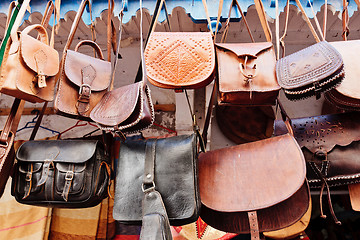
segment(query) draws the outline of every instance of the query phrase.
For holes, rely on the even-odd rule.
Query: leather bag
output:
[[[237,6],[253,43],[224,43],[226,35],[225,33],[221,43],[215,43],[218,68],[218,105],[274,105],[280,89],[280,87],[276,80],[275,69],[276,60],[275,53],[271,38],[271,35],[267,34],[270,30],[266,19],[264,19],[263,28],[268,42],[255,42],[245,17],[237,1],[232,1],[228,19],[231,19],[231,10],[233,5]],[[256,9],[261,20],[264,18],[265,14],[262,7],[262,1],[255,1],[261,7]],[[225,25],[225,32],[227,33],[229,21]]]
[[[75,18],[67,42],[65,46],[60,65],[60,71],[58,77],[59,81],[54,107],[59,114],[72,118],[78,118],[84,120],[91,121],[90,117],[90,113],[106,92],[107,92],[111,82],[111,62],[105,61],[100,47],[94,42],[89,40],[85,40],[78,43],[75,48],[75,52],[69,49],[74,37],[77,28],[81,19],[81,16],[86,6],[89,5],[91,14],[91,8],[89,0],[83,0]],[[77,52],[78,48],[83,45],[88,45],[96,51],[98,58],[93,57]]]
[[[144,197],[144,193],[142,190],[144,174],[146,154],[146,147],[147,143],[156,142],[154,153],[154,157],[155,161],[154,166],[154,184],[155,190],[161,194],[164,205],[171,225],[182,225],[196,221],[199,215],[200,203],[197,180],[197,145],[196,134],[159,139],[137,140],[127,140],[121,144],[119,155],[119,161],[117,165],[114,207],[113,216],[115,220],[130,224],[141,224],[142,216],[142,201]]]
[[[145,50],[145,60],[148,79],[152,84],[160,88],[177,89],[193,89],[205,87],[214,79],[215,61],[215,52],[211,34],[207,32],[153,32],[150,36],[148,43]]]
[[[55,76],[59,70],[59,58],[58,53],[54,48],[50,47],[47,33],[45,28],[39,24],[37,24],[26,27],[22,32],[12,33],[11,37],[9,40],[1,68],[0,87],[0,92],[18,98],[35,103],[49,101],[53,100],[55,84]],[[33,38],[28,33],[33,30],[36,30],[39,34],[40,40]]]
[[[293,137],[288,132],[287,134],[263,140],[206,152],[199,155],[199,187],[202,204],[201,217],[207,224],[222,231],[237,233],[250,233],[253,239],[259,239],[259,232],[278,230],[289,226],[301,219],[308,209],[310,195],[307,182],[305,178],[306,172],[304,157],[299,146]]]
[[[312,96],[316,96],[316,98],[320,98],[321,93],[325,92],[340,84],[345,74],[343,60],[340,54],[332,45],[325,41],[321,41],[311,46],[289,55],[283,58],[279,59],[276,65],[276,73],[279,84],[284,90],[286,97],[290,100],[297,100],[307,98]]]
[[[106,153],[103,144],[96,140],[46,140],[42,141],[29,141],[22,144],[16,153],[17,164],[16,165],[12,183],[12,194],[19,203],[48,207],[79,208],[83,208],[95,206],[108,196],[108,189],[110,182],[112,173],[110,167],[110,158]]]
[[[151,126],[155,117],[153,103],[152,104],[150,89],[147,85],[146,69],[141,68],[143,78],[138,82],[117,88],[106,93],[90,113],[90,118],[97,123],[100,129],[109,131],[127,133],[134,133],[145,129]],[[118,60],[122,29],[122,14],[121,17],[119,27],[119,35],[117,49],[115,55],[115,61],[111,71],[112,79],[115,77],[116,68]],[[144,66],[143,59],[142,34],[140,34],[141,44],[141,58],[142,66]],[[142,23],[140,26],[142,33]]]

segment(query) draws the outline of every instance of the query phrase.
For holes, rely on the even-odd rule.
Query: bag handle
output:
[[[255,5],[260,21],[261,24],[266,38],[268,42],[272,42],[272,35],[268,22],[266,18],[266,15],[262,1],[263,0],[254,0]]]
[[[228,16],[227,20],[225,24],[225,27],[222,38],[221,39],[221,43],[225,42],[226,40],[229,28],[229,24],[230,22],[232,9],[234,6],[237,7],[237,8],[241,15],[241,17],[244,21],[245,27],[246,25],[247,32],[248,32],[252,42],[254,43],[255,41],[250,29],[249,25],[243,12],[238,1],[239,0],[232,0],[230,7]]]
[[[98,44],[90,40],[83,40],[79,42],[75,47],[74,51],[77,52],[80,47],[83,46],[89,46],[93,48],[96,52],[98,57],[102,60],[104,60],[104,57],[102,52]]]
[[[72,25],[71,28],[67,41],[64,48],[64,52],[69,49],[72,42],[74,38],[75,34],[76,31],[78,27],[82,16],[86,6],[88,6],[90,15],[91,23],[92,40],[94,41],[95,37],[94,28],[94,24],[92,19],[92,15],[91,6],[90,0],[82,0]]]
[[[22,34],[24,34],[28,35],[31,31],[36,30],[38,32],[39,36],[39,40],[43,43],[47,45],[49,45],[48,35],[46,30],[42,25],[38,24],[34,24],[27,27],[22,31]]]

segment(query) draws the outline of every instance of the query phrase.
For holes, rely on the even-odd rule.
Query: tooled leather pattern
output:
[[[314,82],[327,77],[332,74],[343,65],[342,57],[336,49],[326,42],[320,42],[318,43],[299,51],[289,55],[279,60],[276,65],[276,72],[279,85],[284,88],[291,88],[303,86],[306,84]]]
[[[200,82],[208,78],[213,71],[214,61],[214,53],[213,44],[210,38],[206,38],[190,34],[173,35],[169,36],[157,33],[150,38],[147,49],[145,51],[145,59],[149,78],[162,84],[187,85]]]

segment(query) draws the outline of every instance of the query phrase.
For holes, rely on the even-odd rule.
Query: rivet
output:
[[[147,174],[146,178],[147,176],[147,179],[150,179],[152,175],[151,174]]]

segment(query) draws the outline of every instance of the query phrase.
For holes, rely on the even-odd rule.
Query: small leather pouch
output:
[[[102,52],[99,46],[95,42],[88,40],[80,41],[75,48],[75,51],[67,50],[63,57],[63,71],[61,72],[58,89],[54,106],[58,113],[73,118],[80,118],[86,120],[91,120],[89,116],[91,111],[96,105],[107,91],[109,87],[111,78],[111,63],[104,60]],[[95,49],[98,56],[98,59],[78,52],[79,47],[83,45],[87,45]]]
[[[55,76],[59,70],[59,59],[58,52],[53,48],[49,46],[48,36],[45,28],[39,24],[37,24],[26,27],[23,31],[11,36],[5,56],[1,67],[0,92],[24,100],[35,103],[49,101],[53,101],[55,82]],[[28,33],[33,30],[36,30],[39,34],[40,40],[33,38]]]
[[[218,62],[219,81],[218,104],[245,105],[274,105],[280,89],[276,79],[275,68],[276,60],[273,45],[271,42],[260,42],[258,43],[220,43],[216,44],[216,50]]]
[[[276,66],[276,72],[278,83],[284,90],[286,97],[290,100],[297,100],[313,96],[320,97],[321,93],[329,90],[337,86],[342,81],[345,72],[342,57],[338,51],[330,44],[328,42],[322,41],[278,60]]]
[[[145,61],[148,79],[155,86],[163,88],[178,89],[193,89],[205,87],[214,79],[215,61],[215,50],[210,32],[153,32],[150,36],[145,51]]]
[[[15,168],[15,173],[12,183],[12,193],[18,202],[25,204],[49,207],[80,208],[95,206],[108,196],[108,189],[111,179],[110,158],[105,153],[104,147],[99,141],[93,140],[48,140],[44,141],[28,141],[21,145],[16,153],[17,164]]]

